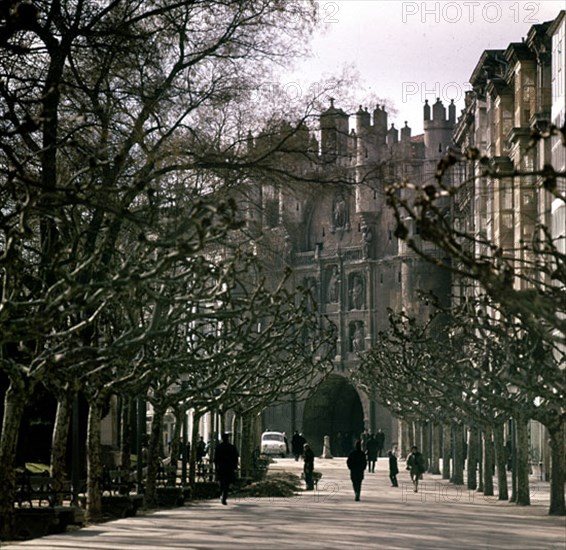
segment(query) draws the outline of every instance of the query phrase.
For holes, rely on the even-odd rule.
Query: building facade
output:
[[[399,424],[378,399],[373,399],[351,383],[347,373],[358,361],[358,353],[378,344],[378,332],[388,328],[388,308],[405,311],[419,317],[428,315],[428,308],[418,297],[419,291],[432,292],[447,301],[450,290],[450,274],[414,255],[395,235],[395,222],[392,211],[386,204],[385,187],[402,180],[421,181],[433,177],[437,161],[448,149],[455,120],[455,105],[445,107],[440,100],[424,107],[424,134],[413,136],[407,123],[400,130],[389,124],[386,110],[379,105],[372,113],[362,107],[351,117],[330,100],[330,106],[320,115],[318,132],[296,132],[293,151],[304,150],[294,169],[304,176],[305,181],[284,185],[262,181],[255,190],[247,215],[250,231],[255,232],[273,253],[270,262],[278,272],[285,264],[293,269],[294,284],[310,289],[321,314],[338,328],[334,354],[334,372],[312,395],[291,397],[289,402],[269,408],[263,415],[263,428],[291,433],[296,430],[303,433],[318,453],[321,449],[324,435],[330,435],[333,454],[343,454],[354,439],[365,430],[372,432],[382,429],[386,435],[386,445],[399,444],[401,436]],[[268,138],[277,142],[288,128],[281,128],[281,133],[271,132]],[[268,137],[259,135],[251,147],[259,147]],[[412,228],[417,239],[419,228]]]

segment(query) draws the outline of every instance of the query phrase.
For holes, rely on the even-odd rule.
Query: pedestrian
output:
[[[355,501],[359,501],[360,497],[362,481],[364,478],[364,474],[367,464],[366,455],[362,450],[362,445],[360,440],[357,439],[354,450],[349,453],[347,460],[347,466],[350,471],[350,475],[355,495]]]
[[[398,463],[397,458],[393,450],[388,451],[389,465],[389,477],[391,481],[392,487],[398,487],[397,475],[399,472],[398,467]]]
[[[306,490],[314,490],[314,453],[310,447],[308,443],[305,442],[303,446],[303,452],[304,468],[303,468],[306,487]]]
[[[411,452],[407,459],[406,463],[414,486],[414,492],[418,492],[418,483],[426,469],[423,455],[419,452],[417,446],[411,447]]]
[[[375,434],[371,434],[366,444],[366,452],[368,464],[368,472],[375,473],[375,468],[377,460],[378,454],[378,447],[376,438]]]
[[[221,497],[221,501],[223,505],[227,505],[227,497],[230,485],[235,479],[235,475],[238,465],[239,455],[235,446],[230,443],[229,438],[229,434],[223,433],[221,443],[217,445],[214,455],[214,462],[216,469],[216,475],[220,485]]]
[[[385,435],[381,429],[378,429],[377,433],[376,434],[377,446],[378,456],[381,457],[384,449],[385,443]]]
[[[303,452],[304,443],[306,442],[303,436],[297,431],[295,431],[292,437],[291,442],[291,447],[293,455],[297,462],[299,458]]]

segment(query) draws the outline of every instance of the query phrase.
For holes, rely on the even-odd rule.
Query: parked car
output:
[[[263,433],[261,439],[261,453],[267,455],[275,455],[284,458],[287,453],[287,445],[284,433],[280,432],[269,431]]]

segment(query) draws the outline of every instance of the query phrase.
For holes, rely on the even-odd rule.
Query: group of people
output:
[[[348,467],[356,501],[360,501],[362,483],[366,469],[370,472],[375,472],[375,463],[377,459],[373,443],[375,437],[371,436],[366,439],[364,450],[362,438],[358,439],[348,455],[346,463]],[[229,434],[223,433],[221,442],[216,446],[214,454],[214,462],[221,493],[221,501],[223,505],[227,505],[227,498],[230,485],[234,480],[238,466],[239,456],[237,449],[229,440]],[[309,444],[301,434],[295,432],[292,441],[292,451],[296,461],[301,457],[304,463],[303,468],[306,490],[314,490],[314,465],[315,455]],[[426,462],[423,455],[419,452],[417,447],[413,445],[406,461],[406,468],[409,472],[414,488],[417,493],[419,481],[426,469]],[[398,487],[397,476],[399,472],[397,458],[394,451],[390,449],[388,453],[389,469],[389,477],[393,487]]]
[[[350,472],[350,477],[352,484],[356,501],[360,501],[361,488],[366,468],[371,472],[375,471],[374,466],[372,467],[369,457],[371,453],[366,449],[365,453],[362,447],[362,441],[358,440],[355,444],[355,448],[349,454],[347,460],[347,466]],[[414,487],[414,491],[418,493],[418,483],[426,469],[426,465],[424,457],[417,447],[413,446],[406,462],[406,468],[409,472]],[[398,483],[397,476],[399,472],[397,458],[394,450],[388,451],[389,471],[389,476],[392,487],[398,487]]]

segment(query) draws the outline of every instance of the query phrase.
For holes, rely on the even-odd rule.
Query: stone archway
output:
[[[345,456],[352,447],[352,442],[364,431],[364,413],[360,397],[354,387],[345,377],[333,374],[326,379],[305,402],[303,417],[303,434],[317,457],[322,453],[323,439],[326,434],[330,436],[332,452],[334,456]]]

